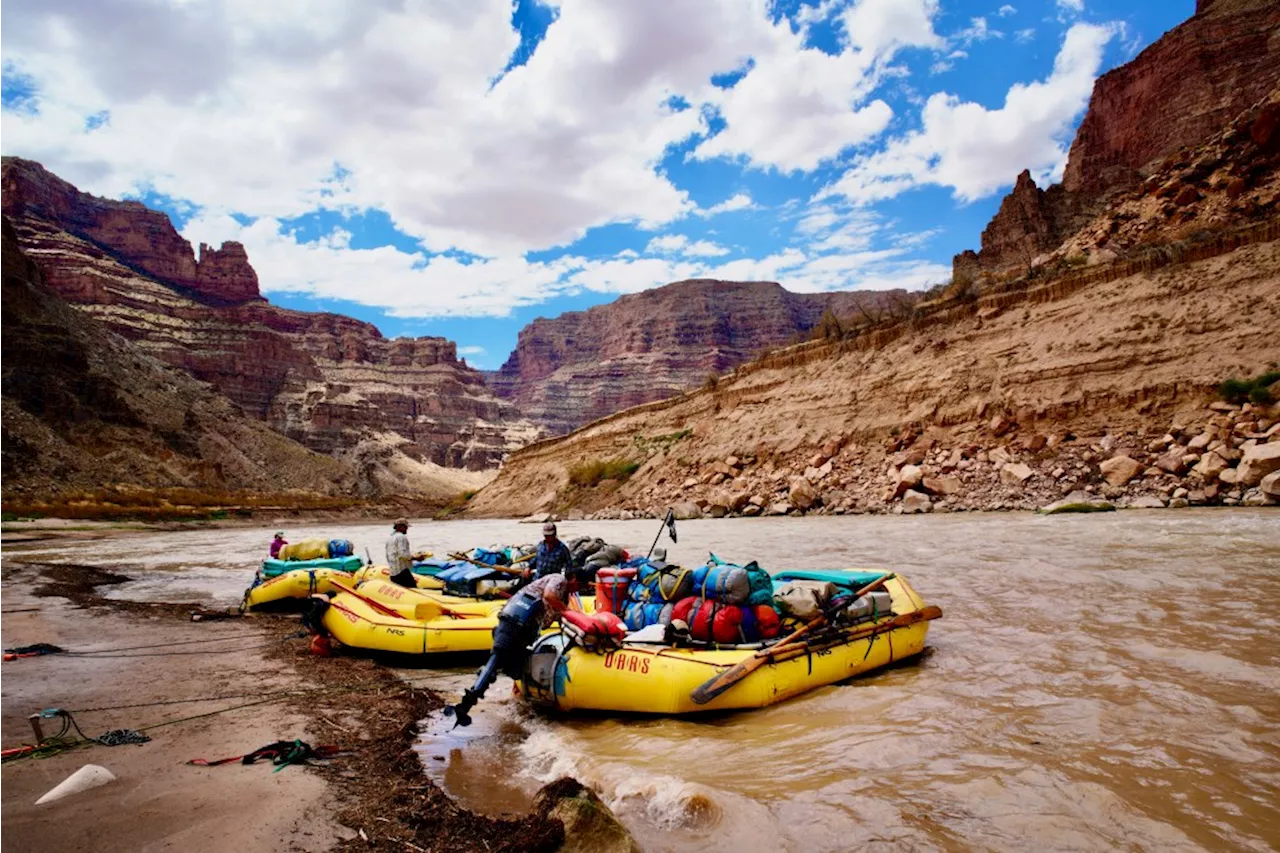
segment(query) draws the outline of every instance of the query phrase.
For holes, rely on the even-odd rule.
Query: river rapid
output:
[[[427,720],[420,750],[429,774],[469,808],[492,813],[525,809],[538,786],[566,773],[597,789],[647,851],[1038,850],[1276,850],[1280,845],[1280,621],[1280,514],[1271,510],[1130,511],[1081,517],[1004,514],[680,521],[678,545],[662,537],[670,561],[696,566],[708,553],[773,569],[825,567],[888,568],[901,573],[945,618],[931,624],[928,651],[918,660],[762,710],[690,719],[548,718],[532,713],[509,695],[510,681],[499,679],[470,730],[450,731],[443,720]],[[116,598],[237,603],[269,539],[269,529],[226,529],[8,546],[3,557],[88,564],[123,572],[136,580],[110,589]],[[412,546],[436,551],[536,539],[536,529],[503,520],[414,524]],[[562,539],[588,533],[644,551],[657,531],[657,522],[562,522]],[[386,526],[286,528],[288,538],[346,536],[380,560]],[[430,676],[436,689],[460,692],[475,671],[473,662],[441,672],[405,671],[415,682]]]

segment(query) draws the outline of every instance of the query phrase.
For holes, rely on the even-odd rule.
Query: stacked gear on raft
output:
[[[776,637],[781,626],[781,615],[774,605],[772,578],[754,562],[741,566],[727,563],[712,554],[706,565],[692,570],[646,558],[637,558],[617,567],[602,568],[597,574],[597,609],[611,611],[622,617],[629,631],[638,631],[652,625],[668,626],[674,621],[684,622],[693,640],[726,644],[752,643]]]

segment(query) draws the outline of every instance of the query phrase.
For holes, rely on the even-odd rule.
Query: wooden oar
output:
[[[822,643],[820,648],[829,648],[863,639],[902,627],[941,618],[942,612],[940,607],[930,605],[925,608],[896,616],[886,621],[864,625],[854,630],[839,634]],[[798,643],[789,648],[778,651],[775,646],[775,654],[771,656],[771,663],[781,663],[809,653],[811,649],[808,643]]]
[[[695,688],[691,695],[692,700],[699,705],[705,704],[771,660],[777,653],[789,650],[803,636],[828,621],[826,614],[822,613],[794,632],[769,648],[762,649],[753,655]],[[853,600],[877,588],[896,575],[888,573],[868,584],[853,594]]]
[[[390,616],[402,620],[406,619],[401,614],[378,601],[359,592],[355,589],[335,580],[330,580],[331,585],[341,591],[347,593],[371,606],[375,610],[384,615]]]

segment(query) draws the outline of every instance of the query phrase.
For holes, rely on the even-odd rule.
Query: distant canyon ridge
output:
[[[677,395],[770,349],[803,339],[826,314],[881,309],[886,299],[910,299],[905,292],[794,294],[771,282],[685,281],[585,311],[533,322],[520,333],[518,346],[501,370],[485,374],[458,358],[456,343],[440,337],[386,339],[373,325],[343,315],[288,310],[268,303],[242,244],[191,247],[164,214],[133,201],[113,201],[86,194],[33,161],[7,156],[2,163],[3,211],[18,248],[40,274],[38,283],[146,356],[206,384],[244,418],[261,423],[305,449],[338,460],[358,493],[373,497],[399,493],[446,495],[481,486],[510,452],[542,437],[560,434],[627,407]],[[59,425],[59,415],[28,396],[18,408]],[[190,480],[175,469],[176,484]],[[154,470],[147,482],[165,478]]]

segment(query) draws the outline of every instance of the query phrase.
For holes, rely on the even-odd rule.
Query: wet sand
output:
[[[151,727],[149,744],[72,749],[51,757],[8,762],[2,767],[4,848],[25,851],[137,851],[171,849],[241,851],[276,847],[286,837],[293,851],[325,850],[350,832],[330,818],[335,801],[321,776],[296,766],[275,774],[269,764],[231,764],[213,768],[187,766],[187,759],[237,756],[279,739],[306,738],[307,718],[280,701],[216,713],[252,701],[253,697],[97,711],[93,709],[187,698],[263,693],[307,686],[289,666],[264,654],[276,640],[258,626],[246,621],[184,622],[173,612],[154,614],[82,609],[64,598],[35,596],[36,570],[10,562],[4,576],[2,637],[5,648],[43,642],[78,651],[150,646],[106,655],[49,655],[3,662],[2,744],[6,748],[34,741],[27,715],[45,708],[69,709],[87,736],[95,737],[110,729]],[[40,807],[33,803],[47,791],[88,762],[106,767],[118,780]],[[45,720],[45,734],[57,733],[59,720]]]

